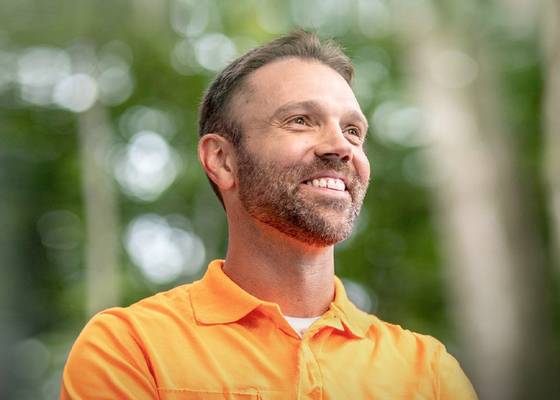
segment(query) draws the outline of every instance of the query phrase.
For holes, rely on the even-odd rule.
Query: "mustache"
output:
[[[295,162],[290,166],[284,167],[284,171],[273,162],[267,161],[260,161],[243,146],[240,146],[236,151],[240,169],[244,170],[247,179],[252,180],[256,179],[266,171],[270,171],[290,180],[303,182],[326,170],[330,170],[344,177],[346,181],[346,188],[354,198],[363,197],[363,194],[369,185],[369,181],[364,183],[360,179],[352,164],[335,157],[322,157],[316,156],[310,163]]]
[[[312,163],[305,165],[298,165],[294,167],[301,174],[303,178],[308,178],[324,170],[328,170],[336,172],[344,176],[350,181],[354,179],[357,179],[357,175],[347,163],[337,159],[330,159],[316,158]]]

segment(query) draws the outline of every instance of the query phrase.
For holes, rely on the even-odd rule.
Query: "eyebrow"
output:
[[[272,119],[281,118],[297,110],[303,110],[320,114],[324,114],[324,110],[320,103],[314,100],[306,100],[304,101],[299,101],[289,102],[281,106],[274,111],[272,115]],[[346,112],[344,117],[350,119],[359,121],[363,126],[366,132],[368,129],[368,123],[362,113],[356,110],[351,110]]]

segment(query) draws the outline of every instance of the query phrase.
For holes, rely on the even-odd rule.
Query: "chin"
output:
[[[308,224],[299,225],[290,224],[282,220],[262,220],[260,221],[272,227],[286,235],[298,241],[317,248],[333,246],[347,239],[352,234],[352,224],[346,223],[336,224],[330,224],[323,221],[319,224],[315,221],[311,224],[307,220]]]

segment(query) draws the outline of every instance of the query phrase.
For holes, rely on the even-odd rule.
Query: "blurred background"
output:
[[[226,63],[251,48],[300,26],[340,42],[354,61],[357,74],[353,88],[371,125],[367,148],[372,167],[372,183],[353,237],[337,247],[336,268],[355,304],[385,320],[439,338],[460,361],[483,399],[559,399],[560,345],[560,7],[557,1],[511,0],[464,1],[454,0],[299,0],[284,1],[152,0],[1,0],[0,15],[0,397],[8,399],[52,399],[58,396],[61,371],[71,345],[90,315],[103,308],[129,304],[154,293],[201,277],[209,260],[225,256],[225,217],[203,174],[196,157],[196,113],[204,88]]]

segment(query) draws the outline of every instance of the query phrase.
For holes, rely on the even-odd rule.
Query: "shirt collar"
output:
[[[194,283],[191,289],[191,299],[195,318],[199,323],[208,324],[222,324],[236,322],[263,304],[263,309],[275,309],[280,314],[280,309],[277,304],[258,299],[241,288],[226,275],[222,269],[225,260],[214,260],[209,265],[207,271],[202,279]],[[348,299],[342,282],[335,276],[335,297],[328,310],[321,318],[325,324],[337,329],[349,332],[352,336],[363,338],[366,334],[369,327],[368,316],[353,305]]]
[[[369,330],[371,324],[369,315],[358,309],[348,298],[343,283],[339,278],[335,276],[335,297],[329,308],[327,314],[332,311],[334,319],[339,319],[347,332],[358,338],[364,338]]]
[[[242,289],[225,274],[222,269],[225,260],[214,260],[209,265],[207,271],[201,280],[193,284],[191,291],[191,299],[196,320],[201,323],[206,324],[219,324],[235,322],[242,318],[257,307],[264,302]]]

